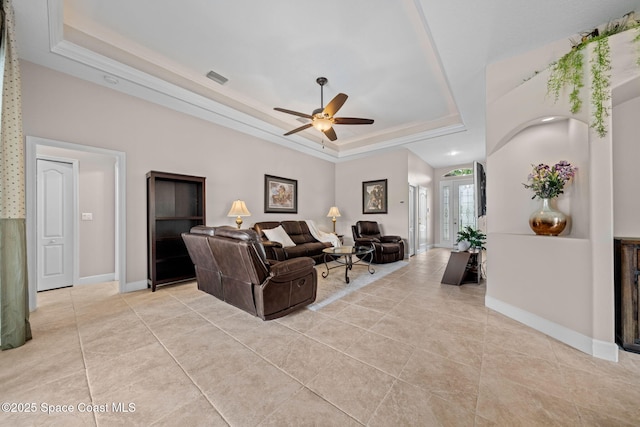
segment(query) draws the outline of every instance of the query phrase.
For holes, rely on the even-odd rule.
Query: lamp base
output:
[[[240,229],[243,222],[242,218],[239,216],[238,216],[235,222],[236,222],[238,230],[239,229]]]

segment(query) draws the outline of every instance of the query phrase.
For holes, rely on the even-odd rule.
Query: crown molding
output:
[[[378,133],[369,138],[348,140],[334,148],[329,143],[325,146],[318,137],[299,135],[283,136],[281,128],[204,96],[105,56],[65,39],[64,34],[65,29],[63,8],[64,0],[48,0],[49,38],[50,52],[66,60],[63,65],[56,61],[56,69],[86,80],[94,82],[126,94],[140,98],[195,117],[319,158],[333,162],[350,157],[362,155],[465,130],[459,116],[449,118],[444,122],[435,124],[422,123]],[[120,82],[115,85],[104,82],[104,76],[116,77]],[[414,132],[425,127],[432,128],[421,132]]]

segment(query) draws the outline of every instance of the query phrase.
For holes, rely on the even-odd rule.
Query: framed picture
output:
[[[264,200],[264,213],[297,213],[297,180],[290,179],[269,175],[265,175],[264,188],[265,193]]]
[[[369,181],[363,182],[362,192],[363,214],[387,214],[387,179],[383,179],[381,180]]]

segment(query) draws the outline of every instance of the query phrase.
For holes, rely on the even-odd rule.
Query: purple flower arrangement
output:
[[[525,188],[530,189],[534,192],[533,200],[535,197],[551,199],[563,194],[563,190],[568,181],[575,176],[577,169],[578,168],[563,160],[550,167],[545,164],[533,165],[532,173],[528,175],[528,184],[523,184]]]

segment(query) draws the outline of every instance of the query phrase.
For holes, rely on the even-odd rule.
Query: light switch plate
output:
[[[82,213],[81,215],[81,219],[84,221],[92,221],[93,219],[92,213]]]

